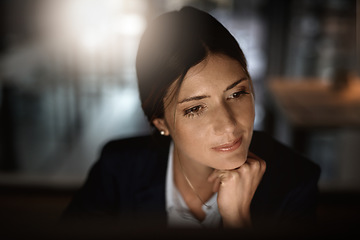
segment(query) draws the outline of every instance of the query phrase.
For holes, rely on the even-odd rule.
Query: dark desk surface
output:
[[[331,86],[317,79],[293,79],[280,78],[270,80],[268,87],[277,107],[294,126],[299,127],[360,127],[360,79],[353,78],[344,89],[338,91],[331,88]]]

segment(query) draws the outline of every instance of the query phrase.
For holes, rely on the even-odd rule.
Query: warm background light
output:
[[[238,41],[246,56],[256,95],[256,108],[255,129],[265,131],[283,143],[292,147],[321,166],[322,170],[319,186],[321,191],[320,216],[324,222],[334,221],[336,227],[342,224],[347,227],[350,220],[358,218],[360,184],[360,147],[360,103],[359,99],[360,79],[360,0],[121,0],[0,0],[0,190],[3,186],[15,195],[6,194],[0,196],[0,210],[3,221],[13,220],[17,232],[20,217],[26,222],[42,221],[41,230],[46,229],[50,217],[54,219],[59,215],[70,196],[83,182],[92,164],[97,160],[103,145],[113,139],[149,134],[150,128],[141,110],[136,82],[135,57],[140,37],[149,20],[167,11],[180,9],[184,5],[195,6],[210,13],[226,26]],[[44,198],[23,194],[22,189],[45,189]],[[66,196],[62,199],[51,194],[58,190]]]

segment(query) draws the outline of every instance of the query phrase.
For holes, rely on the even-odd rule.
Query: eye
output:
[[[193,117],[196,113],[196,115],[200,115],[205,107],[200,105],[196,106],[195,106],[184,110],[184,116],[186,116]]]
[[[188,109],[185,110],[185,115],[188,114],[192,113],[196,113],[199,112],[202,107],[200,105],[198,106],[192,107]]]
[[[227,98],[230,99],[236,99],[246,94],[248,94],[250,93],[244,90],[241,91],[239,91],[232,94]]]

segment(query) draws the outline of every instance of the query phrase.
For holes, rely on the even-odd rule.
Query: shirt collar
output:
[[[174,211],[177,212],[175,215],[180,214],[177,216],[183,216],[180,218],[191,219],[191,222],[196,222],[195,218],[191,214],[189,209],[182,197],[180,193],[177,189],[174,182],[173,167],[173,160],[174,144],[175,143],[171,142],[169,151],[166,178],[166,210],[169,214],[171,211],[174,215]],[[196,223],[196,225],[210,226],[214,226],[219,224],[221,217],[218,211],[217,200],[217,193],[215,193],[206,203],[210,208],[203,206],[203,210],[206,214],[205,220],[201,223]]]
[[[174,200],[173,195],[174,189],[173,172],[173,155],[174,145],[172,141],[170,144],[170,148],[168,156],[168,161],[166,177],[166,210],[168,210],[173,207],[174,207]]]

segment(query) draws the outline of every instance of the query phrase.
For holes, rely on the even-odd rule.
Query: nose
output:
[[[233,133],[235,132],[236,124],[236,119],[234,114],[230,107],[225,104],[223,104],[220,108],[215,111],[214,116],[213,128],[216,135],[220,135],[228,133]]]

